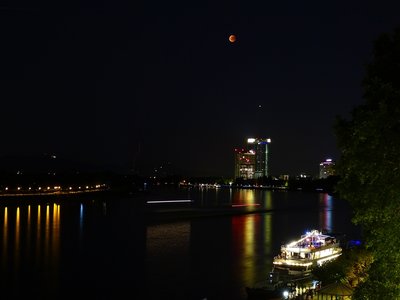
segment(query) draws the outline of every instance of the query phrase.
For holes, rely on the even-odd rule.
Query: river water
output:
[[[58,199],[54,197],[48,198],[14,199],[0,202],[0,231],[1,235],[0,252],[1,267],[0,283],[2,299],[177,299],[202,300],[223,299],[246,300],[245,286],[251,286],[264,280],[271,269],[273,257],[278,254],[280,245],[296,238],[310,229],[324,229],[358,239],[361,231],[351,223],[351,210],[346,202],[325,193],[316,193],[220,188],[195,188],[173,189],[158,188],[126,197],[108,195]],[[154,216],[178,215],[188,209],[211,212],[222,208],[226,211],[250,212],[232,215],[206,216],[187,219],[169,218],[168,222],[158,221]],[[151,204],[155,201],[170,201],[188,199],[192,202]]]

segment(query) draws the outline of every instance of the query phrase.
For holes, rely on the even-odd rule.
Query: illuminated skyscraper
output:
[[[328,176],[335,175],[335,163],[331,160],[333,159],[326,159],[325,161],[320,163],[319,170],[319,178],[327,178]]]
[[[248,138],[247,141],[248,147],[255,152],[255,178],[259,178],[266,177],[269,175],[268,154],[269,154],[268,149],[268,144],[271,143],[271,139],[268,139]]]
[[[269,176],[269,167],[268,163],[269,153],[268,145],[271,143],[271,139],[265,139],[247,138],[247,150],[242,149],[240,150],[235,149],[235,179],[239,178],[248,179],[255,179]]]
[[[255,173],[255,155],[254,151],[246,151],[243,149],[239,150],[235,148],[235,179],[240,178],[242,178],[246,180],[249,179],[254,179]]]
[[[269,174],[268,157],[269,159],[268,152],[268,144],[272,143],[271,142],[271,139],[260,139],[250,138],[246,140],[248,145],[250,149],[254,151],[256,155],[255,164],[255,173],[254,177],[256,178],[267,177]]]

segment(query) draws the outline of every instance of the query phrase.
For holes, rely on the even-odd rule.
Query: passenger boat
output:
[[[342,254],[342,249],[339,242],[337,241],[335,237],[325,234],[317,230],[313,230],[301,236],[302,237],[298,240],[282,246],[280,254],[273,259],[273,270],[280,272],[285,272],[289,275],[298,275],[302,276],[310,274],[313,268],[324,263],[335,259]]]

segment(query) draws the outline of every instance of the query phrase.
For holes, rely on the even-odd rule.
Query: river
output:
[[[153,188],[148,191],[127,196],[104,195],[66,198],[48,197],[0,201],[1,265],[0,287],[3,299],[175,299],[204,300],[221,299],[246,300],[245,286],[251,286],[265,279],[272,266],[272,258],[278,254],[280,245],[296,238],[307,230],[321,229],[344,234],[351,238],[360,238],[360,229],[351,223],[351,210],[346,202],[325,193],[315,193],[223,188]],[[158,219],[153,216],[179,216],[193,210],[201,213],[221,210],[227,212],[239,214],[200,214],[200,217]],[[176,201],[182,201],[158,203],[154,201]]]

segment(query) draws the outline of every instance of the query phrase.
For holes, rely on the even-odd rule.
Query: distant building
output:
[[[240,178],[242,178],[246,180],[249,179],[254,179],[255,173],[255,164],[254,166],[255,159],[255,155],[254,151],[246,151],[243,149],[239,150],[235,148],[235,179]]]
[[[329,176],[335,175],[335,164],[333,160],[331,159],[327,159],[319,164],[319,178],[321,179],[326,178]]]
[[[255,153],[255,178],[259,178],[266,177],[269,175],[269,167],[268,163],[269,155],[268,146],[271,142],[271,139],[265,139],[249,138],[248,137],[247,142],[249,149],[254,151]]]
[[[255,179],[269,176],[269,164],[268,166],[269,152],[268,146],[271,142],[271,139],[265,139],[247,138],[247,149],[240,149],[242,150],[235,149],[235,179],[241,178],[246,179]]]
[[[295,176],[296,180],[312,180],[313,178],[314,177],[310,175],[305,173],[300,173],[300,174]]]
[[[283,174],[279,176],[280,181],[281,180],[285,180],[285,181],[289,180],[290,176],[287,174]]]

